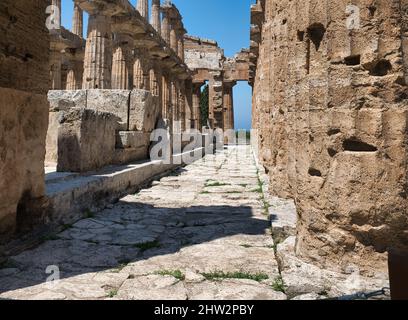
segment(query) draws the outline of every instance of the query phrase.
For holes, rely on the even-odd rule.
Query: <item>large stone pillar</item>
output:
[[[159,33],[161,32],[161,28],[160,9],[160,0],[152,0],[151,19],[151,23],[155,30]]]
[[[201,112],[200,108],[201,90],[201,84],[193,84],[192,93],[192,110],[194,122],[194,128],[200,130],[201,128]]]
[[[148,0],[138,0],[137,5],[137,9],[141,15],[142,16],[147,19],[148,19],[149,8],[148,5]]]
[[[165,11],[163,11],[163,18],[161,28],[161,34],[162,38],[166,41],[166,43],[170,44],[170,23],[168,13]]]
[[[155,70],[154,69],[150,69],[149,74],[150,86],[149,84],[150,91],[152,95],[157,96],[159,95],[159,87]]]
[[[83,35],[83,10],[76,4],[74,4],[74,11],[72,27],[72,33],[73,33],[81,37],[82,39]]]
[[[223,129],[224,131],[232,129],[234,129],[234,118],[233,97],[233,87],[236,83],[224,83],[224,94],[223,98],[224,110],[224,114]]]
[[[178,38],[178,55],[183,62],[185,61],[184,52],[184,35],[185,34],[181,33]]]
[[[192,79],[188,79],[184,81],[185,92],[184,90],[185,100],[185,109],[186,129],[188,130],[194,128],[196,128],[195,124],[193,111],[192,92],[193,88]]]
[[[143,89],[144,85],[143,76],[143,71],[141,58],[137,57],[134,62],[133,71],[133,87],[136,89]]]
[[[111,24],[110,17],[105,15],[92,14],[89,16],[88,29],[88,37],[87,37],[85,53],[84,64],[83,89],[111,89],[111,65],[112,61],[111,46]]]
[[[62,61],[61,62],[62,56],[61,52],[62,51],[57,48],[53,49],[51,47],[50,56],[50,69],[51,89],[54,90],[61,90],[62,88],[62,77],[61,73]]]
[[[50,33],[46,26],[48,1],[17,0],[0,0],[0,57],[0,195],[0,258],[2,262],[7,250],[2,250],[2,245],[8,241],[13,235],[16,230],[20,235],[38,224],[48,220],[46,205],[44,167],[46,132],[47,134],[49,104],[47,100],[47,92],[50,88],[50,37]]]
[[[132,68],[131,63],[131,52],[133,41],[132,37],[130,35],[122,34],[115,34],[114,47],[113,51],[112,72],[112,89],[125,89],[125,90],[130,88],[130,79],[129,75]]]

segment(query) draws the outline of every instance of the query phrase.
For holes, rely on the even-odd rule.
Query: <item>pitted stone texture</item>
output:
[[[348,265],[354,263],[368,276],[373,273],[387,273],[387,248],[394,247],[408,250],[408,224],[406,188],[407,180],[406,160],[407,112],[407,62],[402,58],[408,50],[406,43],[406,23],[392,17],[406,17],[406,6],[390,6],[390,2],[363,0],[350,7],[350,1],[258,0],[252,18],[257,27],[252,28],[252,51],[256,65],[253,101],[253,128],[260,161],[268,170],[271,184],[269,192],[279,197],[296,199],[298,215],[296,253],[309,261],[339,272],[345,271]],[[360,24],[352,26],[353,18],[358,18]],[[385,26],[381,21],[390,21]]]
[[[128,122],[128,116],[129,100],[130,90],[87,90],[87,109],[91,109],[97,111],[110,113],[120,118],[122,122]]]
[[[132,90],[130,95],[129,116],[129,130],[133,130],[145,132],[150,132],[154,130],[160,113],[160,107],[158,97],[152,95],[149,91],[141,90]]]
[[[25,299],[214,299],[286,299],[285,294],[273,290],[272,285],[279,274],[277,262],[274,255],[274,244],[270,234],[268,217],[264,213],[261,194],[253,191],[258,185],[256,166],[248,147],[234,147],[214,155],[209,155],[162,178],[137,194],[124,197],[116,204],[86,219],[82,219],[59,234],[51,237],[38,247],[12,257],[0,272],[0,298]],[[45,282],[49,275],[45,272],[48,265],[60,267],[61,280],[51,286]],[[258,274],[269,279],[262,281],[237,279],[233,277],[250,277]],[[231,278],[213,280],[210,276],[221,272]],[[207,192],[212,188],[218,191],[210,193],[215,196],[210,200]],[[245,188],[242,181],[247,181]]]
[[[70,91],[66,90],[50,90],[48,93],[48,100],[50,104],[50,111],[67,111],[72,108],[86,108],[87,104],[87,90],[74,90]]]

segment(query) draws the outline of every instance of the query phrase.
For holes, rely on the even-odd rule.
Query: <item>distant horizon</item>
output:
[[[210,39],[216,41],[223,50],[226,57],[232,57],[243,48],[248,48],[250,41],[250,8],[251,4],[255,3],[255,0],[241,0],[231,5],[231,0],[206,0],[205,2],[184,0],[171,0],[179,9],[183,17],[183,21],[187,30],[189,35]],[[247,82],[241,81],[234,88],[234,103],[235,129],[251,130],[252,89]],[[66,28],[71,30],[73,11],[73,0],[62,0],[62,25]],[[84,22],[84,36],[86,32],[88,19],[85,13]],[[131,0],[132,5],[136,6],[137,0]]]

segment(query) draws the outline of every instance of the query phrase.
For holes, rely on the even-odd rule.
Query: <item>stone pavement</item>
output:
[[[151,187],[142,190],[137,194],[124,197],[117,203],[96,214],[89,212],[89,217],[67,226],[63,232],[45,239],[42,245],[13,257],[0,268],[0,298],[11,299],[287,299],[281,291],[281,284],[267,212],[263,202],[262,187],[253,155],[247,146],[229,147],[216,155],[208,155],[203,159],[179,169],[170,175],[152,183]],[[48,277],[54,278],[59,273],[60,281],[46,282]]]

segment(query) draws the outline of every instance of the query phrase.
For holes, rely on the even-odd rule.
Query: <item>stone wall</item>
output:
[[[386,252],[389,247],[408,248],[407,177],[407,128],[408,102],[406,49],[407,1],[363,0],[353,7],[346,0],[334,1],[308,0],[304,1],[264,0],[252,8],[253,21],[258,23],[253,29],[251,50],[256,59],[256,70],[253,103],[253,128],[258,130],[255,147],[270,176],[272,194],[295,199],[299,216],[296,251],[299,256],[323,266],[344,271],[352,265],[357,265],[364,274],[386,271]],[[262,20],[258,17],[261,8]]]
[[[44,201],[44,171],[45,139],[48,121],[48,106],[46,95],[49,86],[48,55],[49,46],[48,31],[45,26],[47,1],[19,0],[21,1],[3,0],[0,3],[0,151],[0,241],[6,239],[16,231],[22,230],[28,225],[41,218],[41,207]]]

